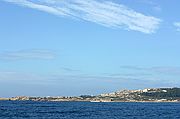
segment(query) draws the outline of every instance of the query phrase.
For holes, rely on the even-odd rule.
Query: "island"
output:
[[[72,96],[61,96],[53,97],[49,96],[45,97],[38,97],[24,96],[20,96],[8,98],[0,98],[0,100],[20,101],[77,101],[96,102],[180,102],[180,88],[147,88],[149,89],[137,90],[122,90],[111,93],[107,93],[94,96],[90,95]]]

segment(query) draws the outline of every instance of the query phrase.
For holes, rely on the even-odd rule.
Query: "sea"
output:
[[[180,103],[146,103],[137,103],[125,102],[127,103],[121,102],[44,102],[24,101],[0,101],[0,119],[180,119]]]

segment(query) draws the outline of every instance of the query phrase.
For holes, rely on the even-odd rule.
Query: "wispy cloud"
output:
[[[162,7],[161,7],[157,5],[158,6],[154,6],[153,9],[154,10],[158,12],[162,12]]]
[[[177,31],[180,31],[180,22],[174,22],[174,26],[175,26]]]
[[[81,70],[70,68],[66,67],[62,67],[62,71],[63,70],[67,72],[72,72],[70,73],[75,72],[79,72]]]
[[[113,28],[122,28],[127,30],[131,30],[138,31],[149,34],[155,32],[158,28],[161,21],[161,20],[155,17],[145,15],[127,7],[127,6],[120,4],[119,4],[105,0],[100,0],[102,1],[96,0],[2,0],[4,1],[14,3],[23,6],[31,8],[36,9],[50,13],[60,16],[74,18],[92,22],[108,27]]]
[[[19,73],[21,72],[9,71],[0,71],[0,80],[7,80],[5,81],[9,80],[13,81],[14,80],[18,81],[16,80],[22,81],[26,80],[27,81],[28,80],[33,81],[31,80],[36,80],[37,78],[36,76],[36,79],[34,74],[22,73],[23,72]]]
[[[153,11],[160,12],[162,11],[162,9],[161,5],[157,3],[159,1],[146,0],[140,0],[137,2],[142,3],[146,5],[150,6]]]
[[[55,57],[55,53],[52,52],[47,50],[42,50],[33,49],[29,50],[23,50],[15,51],[1,52],[0,55],[0,60],[24,60],[31,59],[29,60],[36,59],[42,59],[47,60],[54,59]]]
[[[164,87],[179,86],[179,80],[159,79],[158,78],[153,76],[151,77],[143,77],[134,75],[128,76],[130,75],[125,76],[121,75],[117,76],[97,74],[70,74],[66,75],[58,74],[46,74],[46,75],[23,72],[0,71],[0,78],[1,86],[4,82],[8,82],[8,83],[12,82],[17,84],[30,85],[46,86],[50,89],[58,88],[58,90],[68,90],[72,91],[81,89],[82,90],[87,90],[87,89],[95,93],[98,91],[93,89],[96,88],[99,90],[105,88],[103,89],[109,90],[113,88],[113,90],[128,88],[128,89],[135,88],[159,87],[160,87],[164,86],[166,86]],[[68,84],[70,81],[73,85]]]
[[[169,66],[165,66],[151,67],[146,67],[132,66],[122,66],[119,68],[135,71],[146,72],[153,73],[151,74],[156,73],[168,75],[179,75],[180,77],[180,67]]]
[[[168,66],[169,67],[153,67],[148,69],[159,73],[163,73],[169,75],[179,75],[180,77],[180,67],[174,67],[170,66],[172,67]]]

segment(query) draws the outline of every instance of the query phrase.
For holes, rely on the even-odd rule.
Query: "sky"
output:
[[[95,95],[125,89],[138,89],[164,87],[180,87],[180,58],[179,54],[180,50],[180,19],[179,15],[180,7],[179,8],[180,1],[178,0],[98,0],[1,0],[0,3],[0,97],[25,96],[67,96],[82,95],[86,94],[91,95]]]

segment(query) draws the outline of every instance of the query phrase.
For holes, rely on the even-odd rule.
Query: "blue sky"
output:
[[[110,92],[122,89],[137,89],[149,87],[171,87],[180,86],[180,58],[179,54],[180,50],[179,43],[180,45],[180,18],[178,12],[180,9],[178,6],[180,1],[176,0],[170,1],[158,0],[67,0],[2,0],[0,3],[0,96],[10,97],[19,95],[42,96],[74,95],[89,94],[95,95],[101,93]]]

